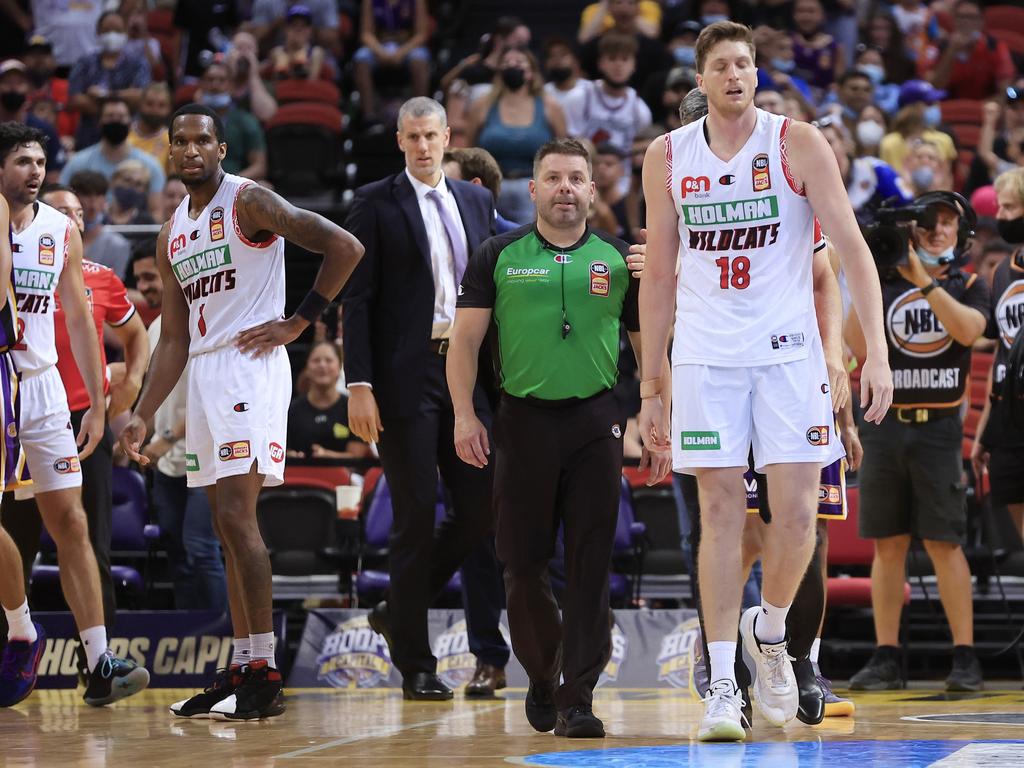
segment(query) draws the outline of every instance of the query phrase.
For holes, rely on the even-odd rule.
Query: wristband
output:
[[[933,278],[933,281],[928,285],[921,289],[920,289],[922,297],[927,297],[928,294],[936,288],[939,287],[939,282]]]
[[[304,298],[295,311],[295,314],[305,319],[310,323],[314,323],[329,305],[329,300],[314,289],[311,289]]]
[[[640,382],[640,395],[641,399],[646,399],[660,396],[661,392],[661,379],[651,379]]]

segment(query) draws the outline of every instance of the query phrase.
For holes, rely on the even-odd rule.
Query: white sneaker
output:
[[[745,741],[742,710],[743,700],[739,690],[729,680],[720,680],[713,683],[704,699],[704,714],[701,721],[697,737],[699,741]]]
[[[754,663],[756,669],[752,671],[755,677],[751,688],[753,701],[765,719],[776,726],[782,727],[797,716],[799,700],[799,691],[785,641],[769,644],[758,641],[754,632],[755,621],[762,609],[758,606],[753,606],[742,613],[739,627],[745,653]]]

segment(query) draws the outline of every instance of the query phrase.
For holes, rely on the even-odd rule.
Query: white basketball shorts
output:
[[[215,484],[218,479],[248,473],[256,460],[259,473],[265,475],[264,487],[283,483],[288,410],[292,388],[291,371],[286,350],[281,346],[265,356],[251,358],[230,345],[197,355],[189,361],[186,409],[186,474],[188,487],[201,487]]]
[[[35,494],[82,486],[82,477],[75,436],[71,426],[70,414],[65,388],[55,365],[38,372],[23,373],[20,390],[20,440],[32,482],[24,488]]]
[[[760,472],[768,465],[780,463],[815,463],[825,467],[846,455],[835,432],[828,378],[820,340],[816,339],[806,359],[764,366],[748,367],[723,367],[687,364],[673,367],[673,469],[694,475],[694,469],[706,467],[747,467],[749,450],[753,447],[755,467]]]

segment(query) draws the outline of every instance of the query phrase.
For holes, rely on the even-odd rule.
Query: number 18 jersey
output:
[[[762,366],[807,358],[818,333],[812,292],[812,256],[824,243],[807,199],[790,172],[786,152],[786,136],[790,120],[757,109],[755,128],[743,148],[727,163],[711,152],[705,132],[706,117],[666,134],[666,182],[679,218],[680,258],[673,365],[690,364],[729,367]]]

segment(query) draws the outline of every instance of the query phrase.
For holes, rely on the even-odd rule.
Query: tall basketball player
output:
[[[221,166],[227,149],[222,118],[207,106],[189,104],[176,111],[170,123],[170,158],[188,193],[159,234],[156,260],[164,282],[161,336],[152,358],[146,386],[120,442],[128,455],[143,465],[149,462],[140,453],[148,422],[178,380],[191,357],[186,410],[186,468],[189,487],[206,487],[213,511],[214,528],[223,546],[236,651],[230,669],[222,671],[205,691],[170,707],[177,716],[251,720],[283,713],[282,677],[275,663],[270,561],[256,521],[256,500],[261,487],[283,483],[287,413],[291,392],[291,372],[284,345],[296,339],[336,296],[363,254],[362,245],[349,233],[320,216],[294,207],[272,192],[244,178],[226,173]],[[290,317],[285,318],[285,239],[324,257],[313,288]]]
[[[88,536],[87,522],[81,499],[80,460],[90,455],[102,438],[105,425],[105,403],[98,342],[86,298],[82,267],[82,245],[77,226],[65,215],[37,199],[46,169],[45,135],[21,123],[0,123],[0,191],[9,205],[16,295],[18,338],[11,351],[20,376],[20,437],[42,521],[57,545],[61,584],[85,649],[89,671],[84,698],[89,705],[102,706],[138,692],[149,684],[149,672],[133,663],[115,657],[108,648],[97,563]],[[60,295],[72,348],[92,405],[83,416],[76,444],[66,393],[58,371],[54,327],[55,293]]]
[[[709,115],[653,142],[644,160],[643,178],[648,210],[648,253],[640,307],[645,371],[665,354],[672,315],[675,264],[680,259],[673,357],[673,415],[670,429],[656,380],[641,382],[640,433],[649,450],[672,450],[674,469],[698,476],[703,534],[699,568],[712,673],[698,738],[705,740],[742,740],[741,701],[733,667],[738,623],[744,648],[757,666],[752,698],[765,719],[781,727],[797,715],[798,689],[787,653],[785,619],[812,552],[819,469],[843,455],[834,435],[828,377],[813,307],[810,248],[816,215],[839,248],[858,315],[870,319],[868,358],[861,377],[866,419],[879,421],[891,403],[892,385],[882,327],[881,296],[876,270],[857,226],[832,151],[816,129],[754,108],[756,73],[751,30],[734,22],[717,22],[703,29],[696,46],[697,85],[708,97]],[[773,521],[765,533],[763,601],[738,617],[742,582],[741,547],[745,502],[742,477],[752,445],[756,469],[767,474]]]

